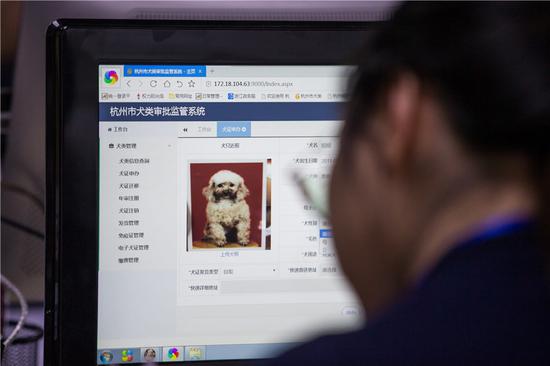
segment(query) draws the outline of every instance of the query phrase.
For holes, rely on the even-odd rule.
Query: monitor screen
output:
[[[117,65],[99,65],[99,190],[98,347],[97,364],[262,358],[271,356],[323,332],[347,331],[361,324],[363,317],[358,301],[344,278],[336,260],[329,223],[303,196],[293,178],[296,173],[316,182],[320,187],[327,186],[336,152],[350,66],[333,65],[320,66],[306,65],[273,66],[245,65]]]

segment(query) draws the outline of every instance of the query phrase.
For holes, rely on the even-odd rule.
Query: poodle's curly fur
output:
[[[203,194],[208,201],[206,209],[206,222],[204,230],[204,240],[215,243],[218,247],[222,247],[229,242],[237,242],[245,247],[250,241],[250,210],[245,198],[249,195],[249,191],[244,183],[244,179],[237,173],[227,170],[220,170],[210,178],[208,186],[203,188]]]

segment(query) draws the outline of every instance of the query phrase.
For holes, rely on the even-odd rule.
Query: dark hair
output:
[[[414,2],[402,5],[389,21],[379,27],[368,41],[351,84],[351,100],[346,124],[342,132],[343,138],[350,138],[364,129],[366,117],[373,112],[387,87],[403,72],[410,72],[436,92],[448,113],[450,126],[465,146],[480,154],[520,153],[525,155],[531,163],[534,181],[537,185],[541,201],[539,219],[543,226],[550,227],[550,86],[550,3],[479,2],[475,3],[457,2],[434,3]]]

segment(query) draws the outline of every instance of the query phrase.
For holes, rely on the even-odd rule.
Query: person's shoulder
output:
[[[398,364],[417,365],[443,364],[448,365],[484,365],[489,364],[512,365],[550,365],[550,355],[547,330],[550,326],[550,292],[544,270],[535,249],[535,243],[528,235],[502,237],[482,245],[463,248],[449,254],[431,274],[412,292],[378,319],[369,319],[366,327],[357,331],[339,335],[324,336],[291,350],[275,361],[273,365],[394,365]]]
[[[369,348],[373,348],[374,344],[369,338],[364,329],[358,331],[336,335],[329,335],[320,337],[312,341],[292,349],[271,362],[270,365],[298,366],[309,365],[362,365],[368,362],[374,362],[375,358],[370,353]],[[375,363],[375,365],[380,365],[380,363]]]
[[[404,310],[399,306],[393,313],[378,320],[370,322],[368,326],[352,332],[323,336],[295,348],[285,353],[273,361],[270,365],[301,365],[344,365],[348,366],[359,365],[373,365],[380,366],[405,364],[410,365],[426,365],[426,357],[429,353],[423,345],[429,343],[428,339],[415,336],[414,325],[409,316],[401,315]]]

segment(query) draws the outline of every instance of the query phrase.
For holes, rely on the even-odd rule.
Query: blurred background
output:
[[[37,2],[1,1],[1,215],[2,219],[1,236],[1,273],[20,289],[30,306],[29,324],[42,325],[42,306],[44,298],[44,277],[45,261],[44,257],[45,133],[45,35],[47,27],[53,20],[61,18],[161,19],[232,20],[313,20],[334,21],[343,20],[360,21],[385,19],[398,2],[391,1],[381,2],[371,1],[176,1],[171,2],[107,1],[75,1],[59,2],[41,1]],[[4,289],[2,298],[4,322],[18,317],[19,307],[15,297]],[[41,364],[41,350],[39,346],[36,364]]]

